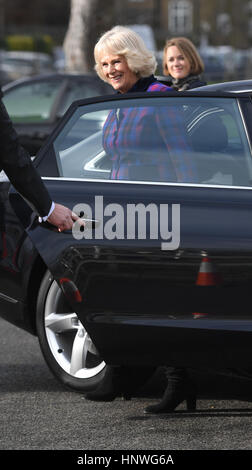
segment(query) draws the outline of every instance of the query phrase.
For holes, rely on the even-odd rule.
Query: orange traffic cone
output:
[[[216,268],[210,260],[209,257],[205,256],[207,257],[203,257],[200,267],[196,283],[196,285],[203,286],[211,286],[220,285],[221,283],[221,277]]]
[[[222,280],[221,277],[213,263],[211,262],[209,257],[205,256],[202,260],[198,274],[196,284],[198,286],[216,286],[220,285]],[[206,317],[208,313],[200,313],[196,312],[194,313],[193,314],[193,318],[199,318]]]

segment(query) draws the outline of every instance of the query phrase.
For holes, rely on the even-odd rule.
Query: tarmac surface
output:
[[[115,401],[107,403],[86,401],[83,395],[66,390],[55,380],[44,361],[36,338],[0,319],[0,435],[0,450],[77,450],[83,452],[95,450],[105,451],[124,450],[168,451],[175,450],[252,450],[252,399],[252,380],[239,380],[232,376],[228,378],[218,377],[217,379],[206,373],[204,377],[196,378],[201,389],[196,412],[187,412],[183,403],[174,413],[163,415],[145,415],[144,408],[149,404],[157,401],[164,385],[159,375],[153,378],[139,396],[134,397],[129,402],[117,397]]]

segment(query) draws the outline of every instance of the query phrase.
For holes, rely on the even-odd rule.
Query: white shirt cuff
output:
[[[50,216],[53,211],[55,207],[55,203],[53,201],[49,212],[47,216],[42,217],[40,216],[38,217],[39,223],[45,222]]]

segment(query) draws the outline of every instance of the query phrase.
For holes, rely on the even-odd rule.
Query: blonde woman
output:
[[[195,179],[195,170],[186,155],[185,149],[189,151],[188,144],[183,137],[183,133],[180,129],[183,123],[179,112],[172,112],[171,107],[157,109],[147,106],[143,108],[129,108],[118,118],[116,109],[110,112],[103,128],[103,146],[112,163],[111,179],[121,179],[161,181],[177,181],[190,182]],[[154,75],[157,63],[154,54],[146,48],[145,43],[139,35],[128,28],[121,26],[116,26],[102,36],[97,43],[94,50],[95,68],[100,78],[111,85],[117,93],[122,94],[136,92],[172,91],[172,88],[165,85],[157,80]],[[151,146],[155,147],[155,152],[149,152],[149,156],[142,150]],[[118,137],[114,139],[115,131]]]
[[[149,181],[188,181],[195,180],[195,171],[189,159],[184,160],[188,144],[183,138],[184,133],[179,129],[183,122],[176,107],[176,112],[169,107],[159,108],[145,106],[140,108],[125,108],[121,114],[116,110],[112,110],[107,117],[103,130],[103,145],[112,163],[111,179],[124,179]],[[95,62],[95,68],[100,78],[111,85],[118,94],[137,92],[173,91],[171,88],[161,83],[155,78],[156,60],[152,52],[148,50],[140,36],[128,28],[121,26],[117,26],[104,34],[97,43],[94,50]],[[120,368],[110,368],[109,373],[101,387],[87,394],[85,398],[93,400],[110,401],[120,395],[125,395],[125,380],[122,386],[120,374]],[[136,384],[135,380],[128,379],[126,395],[130,395]],[[148,148],[152,144],[156,152],[143,152],[142,149]]]

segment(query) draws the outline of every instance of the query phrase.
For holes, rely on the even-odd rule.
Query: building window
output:
[[[192,32],[193,28],[193,8],[192,4],[190,0],[170,0],[168,7],[168,23],[169,31],[174,34],[187,34]]]

